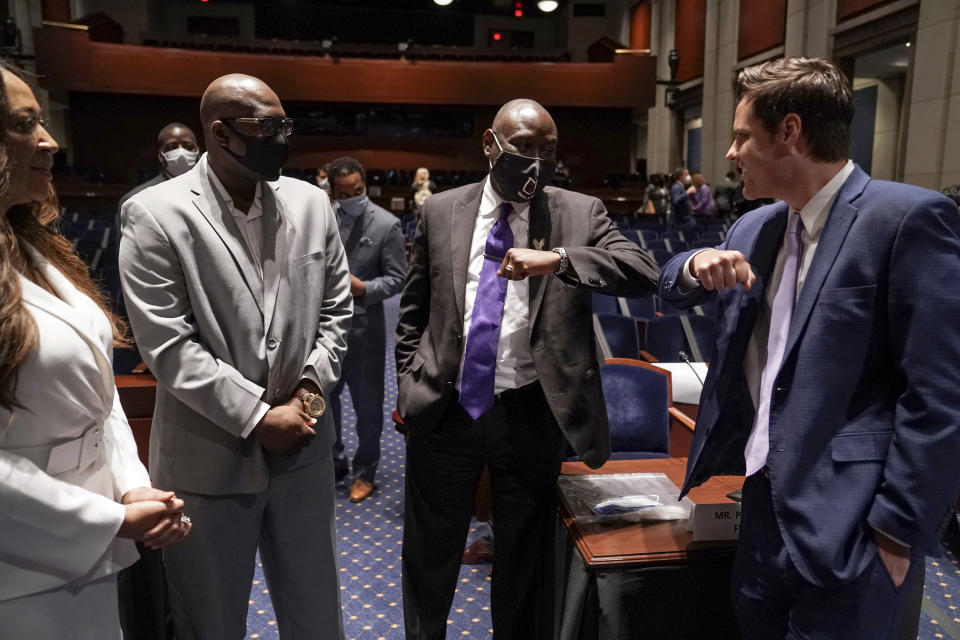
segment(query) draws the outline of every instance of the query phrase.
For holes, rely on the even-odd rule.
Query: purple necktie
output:
[[[487,236],[484,253],[465,351],[460,390],[460,403],[474,421],[492,407],[494,402],[496,362],[503,310],[507,287],[507,279],[496,275],[507,249],[514,247],[514,236],[507,220],[513,209],[512,203],[503,202],[500,207],[500,215]]]
[[[770,408],[773,385],[781,366],[787,341],[796,295],[802,245],[800,237],[800,214],[795,212],[790,215],[783,243],[786,252],[781,280],[773,301],[771,312],[767,348],[767,358],[761,377],[758,408],[753,428],[745,448],[746,473],[747,477],[758,471],[766,465],[769,448],[769,428]]]

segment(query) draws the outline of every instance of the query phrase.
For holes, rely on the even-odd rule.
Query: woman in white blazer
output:
[[[183,504],[173,493],[153,489],[119,402],[110,363],[114,339],[122,339],[124,327],[106,308],[83,263],[71,251],[69,242],[47,228],[58,216],[50,171],[57,145],[45,129],[33,91],[8,67],[0,63],[0,326],[0,639],[121,639],[117,607],[116,572],[137,560],[134,539],[156,549],[180,539],[189,532],[190,520],[181,513]]]

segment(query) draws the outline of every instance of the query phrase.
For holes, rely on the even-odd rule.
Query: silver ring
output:
[[[510,271],[512,272],[514,268],[512,264],[509,264],[504,267],[505,271]]]
[[[179,520],[182,525],[190,525],[191,523],[191,518],[185,514],[181,514]]]

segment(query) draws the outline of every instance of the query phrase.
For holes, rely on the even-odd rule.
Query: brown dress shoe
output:
[[[492,562],[494,559],[494,552],[484,540],[480,539],[467,547],[462,554],[462,564],[475,564],[487,562]]]
[[[369,497],[372,493],[374,489],[374,485],[370,482],[360,478],[355,478],[350,488],[350,500],[355,503],[358,503]]]

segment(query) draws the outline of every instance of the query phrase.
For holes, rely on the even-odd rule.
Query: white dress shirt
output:
[[[209,163],[205,163],[207,175],[209,180],[232,215],[242,237],[252,262],[260,278],[259,286],[262,292],[264,287],[263,241],[262,222],[263,215],[262,196],[262,182],[258,181],[256,185],[255,194],[249,210],[246,214],[234,206],[232,197],[219,179]],[[246,439],[270,408],[268,404],[262,402],[240,435]],[[275,268],[277,262],[271,261],[271,266]]]
[[[538,377],[530,348],[529,303],[529,277],[522,280],[508,280],[498,347],[494,392],[498,394],[508,389],[519,388],[535,381]],[[484,261],[483,255],[488,234],[499,217],[499,207],[504,201],[493,189],[488,176],[484,184],[480,206],[474,229],[468,263],[463,322],[464,330],[464,345],[467,344],[473,307],[476,297],[480,274]],[[514,247],[527,247],[529,234],[529,203],[514,203],[508,221],[514,237]],[[456,386],[459,391],[463,368],[462,358]]]
[[[234,206],[232,197],[220,181],[212,167],[207,162],[206,167],[209,180],[227,206],[235,221],[259,275],[261,279],[260,285],[263,286],[264,279],[262,253],[263,238],[262,229],[262,200],[261,181],[257,182],[253,201],[248,212],[244,213]]]

